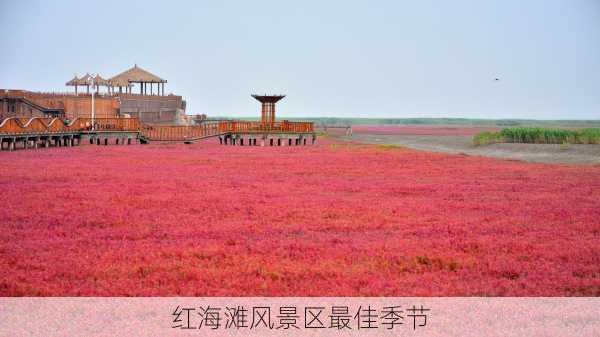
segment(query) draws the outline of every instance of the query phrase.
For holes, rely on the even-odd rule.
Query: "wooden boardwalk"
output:
[[[295,122],[283,121],[266,123],[255,121],[208,121],[192,126],[168,126],[144,125],[136,118],[96,118],[92,126],[92,118],[78,118],[68,123],[58,118],[33,118],[29,119],[15,118],[8,118],[0,122],[0,150],[5,149],[5,143],[8,150],[13,150],[22,144],[22,148],[31,148],[57,146],[68,146],[79,145],[83,141],[98,144],[123,144],[155,142],[191,142],[211,137],[219,137],[221,143],[228,144],[227,139],[231,140],[230,144],[236,144],[236,140],[241,139],[240,145],[244,144],[243,138],[248,138],[247,144],[256,143],[256,139],[266,140],[270,138],[284,138],[288,140],[291,146],[292,138],[297,145],[311,135],[315,141],[314,125],[310,122]]]

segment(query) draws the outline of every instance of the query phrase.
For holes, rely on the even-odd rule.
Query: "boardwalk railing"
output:
[[[192,126],[154,126],[141,124],[137,118],[95,118],[94,128],[92,128],[92,118],[78,118],[69,123],[57,118],[37,118],[26,119],[14,117],[3,120],[0,124],[0,136],[23,135],[34,135],[69,133],[100,132],[138,132],[144,139],[152,141],[182,141],[198,139],[230,133],[310,133],[314,132],[313,122],[293,122],[285,121],[269,123],[264,123],[256,121],[208,121]]]
[[[231,132],[234,133],[312,133],[314,129],[312,122],[292,122],[286,121],[266,123],[255,121],[221,121],[219,125],[219,130],[223,133]]]
[[[152,141],[181,141],[198,139],[215,136],[221,133],[218,122],[207,122],[200,125],[190,126],[156,126],[146,125],[142,126],[141,131],[143,137]]]
[[[92,131],[92,118],[78,118],[69,123],[65,123],[62,119],[56,118],[37,118],[25,119],[17,117],[4,119],[0,124],[0,135],[46,134],[59,133],[79,133],[87,131]],[[94,131],[113,131],[138,132],[140,128],[139,120],[135,118],[95,118],[95,124]]]

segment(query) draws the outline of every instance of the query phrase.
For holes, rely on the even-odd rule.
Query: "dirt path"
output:
[[[338,138],[348,141],[357,141],[362,143],[399,145],[419,150],[478,156],[484,156],[507,159],[535,162],[570,164],[600,164],[600,145],[571,145],[564,147],[557,144],[495,144],[477,147],[472,145],[471,136],[403,135],[379,135],[355,133],[351,136],[339,136]]]

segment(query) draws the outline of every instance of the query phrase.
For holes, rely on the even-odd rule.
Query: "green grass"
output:
[[[500,142],[503,140],[502,139],[499,132],[481,132],[473,137],[473,144],[477,146],[486,145],[494,143]]]
[[[550,144],[600,144],[600,128],[570,129],[547,128],[535,127],[515,127],[513,128],[506,128],[498,132],[483,132],[477,135],[473,139],[474,145],[484,145],[501,142],[510,143],[527,143]]]
[[[402,146],[393,144],[379,144],[378,143],[377,148],[385,150],[403,149],[406,149]]]

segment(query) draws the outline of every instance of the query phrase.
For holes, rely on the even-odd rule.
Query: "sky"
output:
[[[65,83],[76,74],[99,73],[104,77],[112,77],[136,64],[168,81],[165,90],[183,96],[187,103],[187,113],[238,117],[259,116],[259,104],[249,96],[253,93],[287,94],[278,105],[278,117],[360,117],[383,118],[440,117],[553,119],[600,119],[600,0],[400,1],[309,0],[297,1],[177,1],[28,1],[0,0],[0,88],[23,89],[38,91],[66,91]]]

